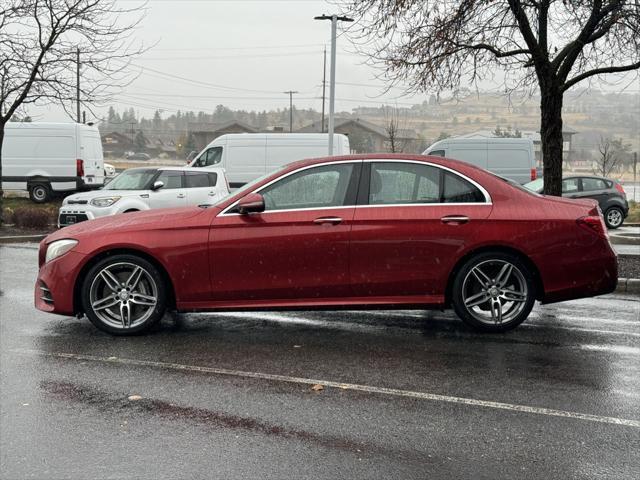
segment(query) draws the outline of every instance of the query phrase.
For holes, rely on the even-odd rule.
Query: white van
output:
[[[102,187],[104,183],[104,163],[100,135],[97,127],[73,123],[25,123],[11,122],[6,124],[2,152],[3,178],[3,190],[28,190],[31,200],[38,203],[43,203],[50,199],[53,193],[92,189]]]
[[[422,154],[441,156],[467,162],[519,183],[523,184],[536,179],[536,170],[533,141],[527,138],[449,138],[437,142],[426,149]]]
[[[328,150],[328,134],[314,133],[286,133],[264,134],[240,133],[242,134],[226,134],[214,139],[188,166],[192,167],[215,167],[222,166],[225,170],[231,188],[237,188],[282,166],[295,161],[310,158],[327,156]],[[340,134],[334,134],[333,155],[350,155],[350,146],[347,136]]]

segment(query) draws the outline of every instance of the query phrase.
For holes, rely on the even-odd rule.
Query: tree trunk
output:
[[[562,196],[563,139],[562,130],[562,109],[563,97],[561,91],[553,85],[545,89],[541,84],[541,137],[543,164],[544,194],[558,196]]]
[[[2,186],[2,154],[4,135],[4,131],[5,123],[0,122],[0,227],[3,223],[3,198],[4,194]]]

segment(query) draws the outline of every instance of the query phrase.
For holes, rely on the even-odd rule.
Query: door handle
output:
[[[339,217],[318,217],[320,218],[316,218],[313,222],[317,224],[329,224],[336,225],[342,222],[342,219]]]
[[[177,198],[185,198],[185,194],[179,194],[178,193]]]
[[[464,224],[468,222],[470,220],[468,216],[458,215],[452,215],[448,216],[445,216],[441,218],[442,223],[449,224]]]

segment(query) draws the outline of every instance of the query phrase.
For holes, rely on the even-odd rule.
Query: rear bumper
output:
[[[612,293],[616,290],[618,279],[618,269],[617,256],[607,241],[606,248],[598,255],[585,256],[581,258],[573,256],[559,260],[553,272],[548,272],[542,277],[545,284],[545,293],[541,303],[551,303],[581,298],[590,297]],[[553,280],[548,280],[551,274]]]

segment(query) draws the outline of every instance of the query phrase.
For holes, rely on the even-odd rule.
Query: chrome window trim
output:
[[[412,163],[422,165],[426,165],[445,170],[464,179],[479,189],[485,198],[485,202],[419,203],[400,204],[360,205],[339,206],[327,207],[315,207],[266,211],[259,213],[262,215],[274,213],[301,211],[326,210],[336,209],[357,208],[410,207],[447,206],[480,206],[482,205],[493,206],[492,199],[488,191],[474,180],[455,170],[445,166],[430,162],[426,162],[414,160],[396,159],[365,159],[361,160],[349,160],[326,162],[306,166],[292,171],[267,183],[251,193],[258,193],[270,185],[291,175],[311,168],[335,164],[366,162],[394,163]],[[217,215],[218,217],[225,216],[240,216],[243,214],[235,213],[228,213],[229,210],[236,206],[240,198]]]

